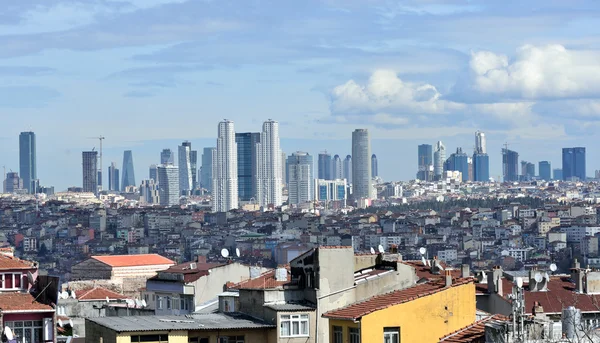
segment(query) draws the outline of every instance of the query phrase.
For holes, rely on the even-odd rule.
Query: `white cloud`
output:
[[[506,56],[487,51],[472,53],[470,64],[472,75],[472,89],[481,93],[499,96],[503,98],[522,98],[526,99],[582,97],[600,95],[600,51],[569,50],[560,45],[535,46],[531,45],[525,45],[518,49],[515,57],[510,62]]]
[[[432,84],[419,84],[402,81],[393,70],[376,70],[369,79],[366,85],[362,86],[353,80],[347,82],[334,88],[331,95],[332,99],[331,109],[334,114],[373,114],[390,111],[400,114],[444,114],[464,107],[463,105],[439,99],[441,94]]]

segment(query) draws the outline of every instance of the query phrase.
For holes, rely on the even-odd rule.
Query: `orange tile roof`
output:
[[[291,276],[290,269],[289,265],[286,266],[287,272],[287,281],[277,281],[275,278],[276,268],[268,271],[253,279],[249,279],[236,284],[231,285],[227,288],[236,289],[270,289],[279,288],[289,284],[291,284]]]
[[[141,254],[137,255],[114,255],[92,256],[92,258],[110,266],[115,267],[143,266],[156,265],[161,265],[170,264],[174,266],[175,262],[169,259],[157,254]]]
[[[438,274],[432,274],[430,266],[424,266],[422,261],[403,261],[401,262],[414,268],[415,268],[416,275],[420,278],[433,279],[437,279],[444,278],[444,274],[443,271]],[[453,278],[457,278],[461,276],[461,271],[458,269],[452,269],[451,272]],[[448,266],[444,261],[438,261],[443,268],[447,268]]]
[[[0,270],[5,269],[33,269],[35,268],[34,263],[29,261],[23,260],[13,257],[1,254],[0,255]]]
[[[345,307],[325,313],[323,317],[346,320],[356,320],[366,315],[380,310],[424,297],[447,289],[443,282],[437,282],[427,283],[414,286],[409,288],[375,296],[364,301],[355,303]],[[452,287],[472,283],[474,280],[470,279],[457,279],[453,281]]]
[[[485,338],[485,327],[487,323],[494,322],[501,322],[509,320],[509,318],[505,316],[497,314],[497,315],[487,317],[458,330],[444,337],[440,338],[440,342],[457,343],[461,343],[480,342],[480,340]]]
[[[96,286],[96,287],[85,289],[80,290],[75,292],[77,299],[81,301],[90,300],[104,300],[108,297],[110,299],[126,299],[127,297],[121,294],[117,293],[105,288]]]
[[[14,292],[12,293],[0,293],[0,312],[7,312],[9,313],[34,311],[41,312],[52,312],[55,310],[48,305],[42,304],[34,300],[33,296],[28,293],[22,293]]]

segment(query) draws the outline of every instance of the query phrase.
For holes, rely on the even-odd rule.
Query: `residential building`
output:
[[[142,180],[139,190],[140,194],[140,202],[144,204],[152,205],[156,204],[156,205],[160,204],[160,195],[159,190],[158,183],[151,179],[146,180]]]
[[[98,164],[98,151],[84,151],[82,154],[82,162],[83,188],[83,192],[88,192],[96,194],[98,190],[98,180],[97,176]]]
[[[110,280],[113,284],[122,289],[124,295],[128,296],[139,297],[140,293],[140,288],[144,287],[148,278],[155,276],[158,271],[164,270],[175,264],[173,261],[157,254],[146,254],[142,255],[117,255],[93,256],[75,265],[71,268],[72,280]]]
[[[551,181],[552,180],[551,169],[551,163],[548,161],[540,161],[538,164],[539,173],[539,177],[543,180],[547,181]]]
[[[257,173],[258,169],[257,160],[257,145],[260,141],[261,134],[257,132],[246,132],[244,133],[235,133],[235,139],[237,146],[237,167],[238,189],[238,197],[240,202],[250,202],[253,197],[256,201],[257,193]]]
[[[7,173],[6,174],[6,179],[4,180],[3,191],[5,193],[20,193],[25,189],[24,186],[23,181],[16,172],[9,172]]]
[[[155,183],[158,184],[158,172],[156,163],[149,166],[149,178],[150,180],[154,180]]]
[[[502,148],[502,157],[503,175],[504,181],[519,181],[519,154],[515,151],[510,150],[506,148]]]
[[[263,123],[263,127],[260,136],[260,142],[256,144],[257,154],[257,169],[256,178],[258,203],[262,206],[274,205],[276,208],[282,204],[282,164],[279,133],[279,122],[270,119]]]
[[[212,190],[212,184],[213,174],[212,176],[213,168],[213,159],[216,158],[216,147],[206,147],[203,149],[200,181],[200,187],[205,189],[209,192],[213,191]]]
[[[235,141],[235,133],[233,121],[225,120],[218,124],[218,134],[216,152],[212,162],[213,177],[212,198],[212,206],[213,212],[227,212],[238,207],[237,149],[237,145]]]
[[[343,163],[343,172],[344,170],[343,176],[347,181],[348,185],[352,184],[352,157],[351,155],[347,155]]]
[[[111,162],[111,164],[108,168],[108,190],[111,191],[120,191],[119,182],[119,170],[116,166],[116,162]]]
[[[172,206],[179,205],[179,200],[180,196],[179,189],[179,174],[178,167],[171,164],[167,164],[163,165],[158,165],[157,168],[158,185],[159,203],[162,206]]]
[[[179,189],[180,195],[190,195],[192,188],[192,178],[191,155],[190,157],[191,149],[191,143],[188,141],[184,141],[178,148],[179,184]]]
[[[123,157],[122,176],[121,189],[124,193],[127,187],[132,186],[136,187],[134,168],[132,152],[131,150],[125,150]]]
[[[343,207],[346,205],[347,195],[347,185],[345,179],[330,180],[326,180],[316,179],[314,193],[316,201],[327,203],[332,202],[339,202],[341,207]]]
[[[318,154],[318,178],[328,180],[332,179],[332,161],[331,154],[330,154],[325,151]]]
[[[372,154],[371,159],[371,163],[372,177],[375,178],[379,176],[378,171],[378,162],[377,158],[375,154]],[[336,178],[338,178],[337,176]],[[341,178],[340,176],[339,178]]]
[[[562,148],[562,172],[563,180],[570,181],[586,181],[586,147],[575,147],[573,148]]]
[[[337,179],[342,179],[343,177],[343,164],[341,159],[339,155],[337,154],[333,156],[332,165],[332,178]]]
[[[442,142],[438,141],[435,146],[433,162],[434,168],[434,179],[440,180],[444,171],[444,166],[446,159],[446,149]]]
[[[167,165],[165,164],[169,164],[173,165],[174,163],[174,154],[171,149],[163,149],[160,155],[160,164]]]
[[[289,204],[300,204],[314,200],[313,174],[313,161],[312,156],[305,152],[298,151],[293,153],[287,159],[288,187],[288,200]]]
[[[32,188],[32,181],[37,179],[37,167],[36,144],[36,137],[34,132],[21,132],[19,138],[19,173],[23,181],[24,189],[26,189],[28,193],[32,194],[36,192],[36,189]]]
[[[367,129],[356,129],[352,134],[352,147],[353,169],[352,173],[353,181],[353,198],[357,200],[362,198],[369,199],[373,198],[372,182],[371,165],[370,161],[371,155],[371,146],[369,133]]]

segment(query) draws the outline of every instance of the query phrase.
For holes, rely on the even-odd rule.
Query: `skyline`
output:
[[[558,167],[562,146],[587,146],[589,162],[600,158],[600,152],[591,149],[600,114],[600,43],[594,22],[600,11],[600,4],[591,1],[555,2],[411,1],[395,4],[384,0],[360,1],[318,0],[301,3],[159,0],[151,1],[127,0],[88,4],[72,0],[28,0],[2,10],[8,20],[0,26],[0,75],[6,82],[0,93],[0,114],[5,128],[0,135],[0,163],[15,171],[19,169],[14,139],[21,131],[36,131],[39,179],[62,190],[80,179],[78,163],[72,156],[98,145],[88,137],[106,135],[103,163],[118,162],[123,150],[134,150],[138,181],[149,164],[157,163],[154,150],[169,147],[174,151],[179,142],[187,139],[196,147],[212,146],[218,118],[231,118],[240,132],[250,132],[268,117],[279,121],[282,151],[288,153],[299,150],[315,155],[324,148],[343,157],[350,152],[350,132],[356,128],[369,128],[374,153],[378,155],[380,174],[386,180],[412,178],[415,170],[403,170],[398,160],[415,160],[414,145],[443,141],[449,152],[460,146],[470,153],[473,144],[472,131],[486,131],[491,176],[501,172],[500,148],[505,141],[526,160],[548,160]],[[598,167],[588,162],[588,176]]]

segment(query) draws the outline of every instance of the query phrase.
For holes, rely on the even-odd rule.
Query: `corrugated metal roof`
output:
[[[160,331],[181,330],[207,330],[250,329],[275,328],[275,325],[265,323],[249,316],[238,313],[213,313],[206,314],[183,316],[139,316],[109,317],[89,318],[85,319],[119,333],[126,332]]]
[[[264,307],[269,308],[276,311],[286,311],[290,312],[299,311],[314,311],[315,307],[310,306],[301,304],[286,303],[284,304],[265,304]]]

